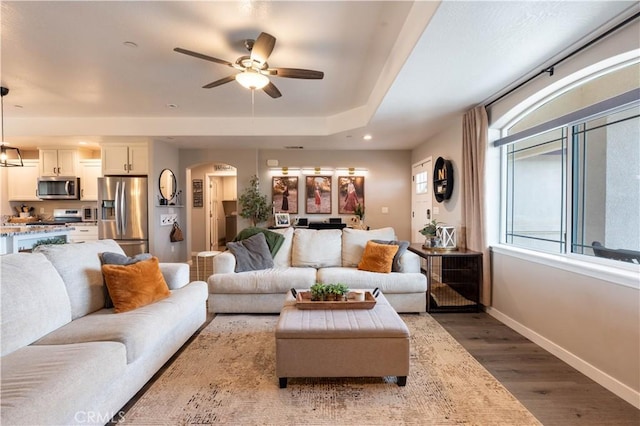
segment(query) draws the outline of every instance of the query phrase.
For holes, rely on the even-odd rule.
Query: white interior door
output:
[[[207,175],[207,199],[206,204],[207,208],[205,214],[205,228],[206,236],[205,243],[208,248],[207,250],[212,251],[217,250],[218,242],[218,216],[217,212],[218,200],[218,187],[216,177],[213,175]]]
[[[419,231],[432,217],[432,158],[428,157],[412,166],[412,201],[411,238],[413,243],[423,243],[425,238]]]

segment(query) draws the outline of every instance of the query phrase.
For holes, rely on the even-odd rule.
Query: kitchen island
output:
[[[49,242],[52,243],[69,242],[69,233],[76,228],[56,225],[52,226],[16,226],[6,225],[0,227],[0,254],[16,253],[22,251],[29,251],[36,245]]]

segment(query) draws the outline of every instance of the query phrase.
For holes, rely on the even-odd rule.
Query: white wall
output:
[[[261,189],[271,203],[271,188],[272,176],[282,176],[281,171],[270,171],[266,160],[278,160],[279,167],[327,167],[332,169],[353,167],[367,169],[365,173],[365,210],[364,223],[372,229],[389,226],[393,227],[399,239],[410,240],[411,190],[411,152],[407,150],[367,151],[338,151],[320,150],[316,151],[306,150],[264,150],[259,152],[259,161]],[[299,177],[298,216],[307,218],[311,221],[321,221],[331,217],[342,217],[343,222],[347,222],[352,215],[338,215],[337,192],[337,176],[347,176],[347,173],[334,171],[332,181],[332,209],[331,214],[322,215],[305,213],[304,199],[305,195],[304,176]],[[385,206],[389,213],[381,213]],[[239,186],[239,195],[243,187]]]
[[[551,262],[541,260],[508,248],[496,247],[492,253],[492,306],[487,308],[489,313],[573,366],[629,402],[640,408],[640,284],[640,274],[627,273],[611,278],[615,268],[597,268],[589,271],[574,262],[572,269],[562,266],[563,261]],[[606,39],[579,55],[557,67],[554,78],[540,77],[510,96],[493,105],[489,112],[490,126],[503,126],[535,102],[524,102],[529,98],[558,91],[567,84],[566,79],[583,68],[617,55],[631,57],[638,54],[640,26],[637,22],[622,31]],[[445,204],[438,219],[447,222],[462,221],[460,190],[463,179],[459,172],[462,158],[462,114],[451,121],[442,131],[412,151],[412,163],[432,155],[434,160],[440,155],[453,161],[456,174],[456,186],[449,205]],[[490,226],[489,241],[496,246],[499,240],[500,219],[499,197],[500,189],[498,149],[490,149],[487,154],[488,178],[486,193]],[[496,138],[499,133],[491,129],[490,135]]]
[[[257,174],[260,179],[260,188],[271,203],[271,184],[272,176],[280,174],[272,172],[267,164],[267,159],[278,160],[279,166],[300,167],[324,166],[332,169],[354,167],[367,169],[365,181],[365,223],[372,228],[391,226],[395,229],[398,238],[408,240],[410,236],[410,207],[411,154],[409,150],[393,151],[340,151],[339,157],[334,151],[322,150],[317,151],[307,150],[298,151],[288,150],[212,150],[180,150],[180,165],[178,179],[184,181],[192,179],[191,171],[199,172],[199,167],[215,163],[233,165],[237,170],[237,197],[246,188],[252,175]],[[319,221],[332,217],[342,216],[345,222],[350,216],[338,215],[337,198],[335,185],[339,174],[334,171],[332,213],[327,215],[305,215],[303,202],[304,190],[304,179],[300,175],[299,188],[299,216]],[[194,232],[201,232],[200,219],[189,217],[187,221],[188,248],[189,252],[196,250],[200,245],[200,240],[196,241]],[[238,231],[250,225],[249,221],[238,216]],[[186,202],[191,203],[190,193],[186,195]],[[382,213],[382,207],[388,207],[388,213]],[[190,169],[188,178],[186,168]]]
[[[167,168],[173,171],[176,176],[177,190],[185,191],[185,182],[179,172],[179,150],[173,145],[160,141],[153,141],[148,144],[149,153],[148,196],[149,220],[149,252],[158,257],[161,262],[178,262],[186,259],[186,245],[185,241],[174,243],[170,242],[169,236],[172,226],[161,226],[160,219],[162,214],[177,214],[179,224],[184,230],[185,214],[185,208],[178,206],[159,206],[159,178],[162,171]]]
[[[463,226],[462,197],[462,189],[464,184],[464,180],[462,174],[462,116],[458,116],[449,121],[444,127],[442,131],[432,137],[427,141],[413,150],[411,156],[411,160],[412,164],[431,156],[434,164],[439,156],[452,162],[454,175],[454,186],[452,194],[449,200],[445,200],[439,204],[433,196],[432,203],[434,207],[439,207],[439,213],[433,215],[433,219],[456,227],[459,233],[458,238],[460,244],[461,230]]]
[[[492,256],[493,300],[490,313],[550,351],[631,403],[640,408],[640,288],[640,275],[633,273],[621,275],[617,268],[602,267],[592,271],[581,272],[580,264],[566,259],[553,262],[541,262],[532,256],[507,248],[495,249]],[[537,93],[550,93],[567,84],[573,75],[582,69],[616,55],[637,54],[640,42],[637,36],[640,31],[640,24],[636,23],[604,40],[557,67],[554,78],[540,77],[512,95],[495,104],[490,111],[490,125],[503,125],[521,109],[525,100]],[[499,182],[494,182],[487,190],[499,191]],[[498,241],[495,233],[491,240]]]

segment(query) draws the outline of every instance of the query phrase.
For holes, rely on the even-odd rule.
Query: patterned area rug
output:
[[[410,374],[405,387],[397,387],[394,378],[364,378],[290,379],[287,389],[280,389],[275,374],[275,343],[274,332],[278,317],[265,315],[218,315],[190,344],[124,416],[121,424],[166,424],[177,425],[206,424],[257,425],[368,425],[395,424],[418,425],[536,425],[540,424],[522,405],[428,314],[401,315],[411,331]]]

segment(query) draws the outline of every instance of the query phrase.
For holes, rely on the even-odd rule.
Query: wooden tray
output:
[[[365,301],[357,301],[348,299],[345,301],[311,301],[311,292],[307,291],[303,292],[302,291],[297,293],[296,300],[296,305],[297,309],[315,310],[342,309],[372,309],[376,303],[375,297],[368,291],[365,292]]]

